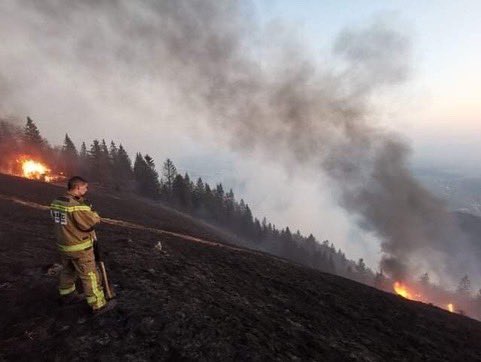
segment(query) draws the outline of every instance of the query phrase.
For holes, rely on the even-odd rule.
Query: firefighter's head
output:
[[[68,192],[71,194],[78,197],[82,197],[87,193],[88,189],[88,183],[86,180],[79,176],[74,176],[68,180],[68,186],[67,184]]]

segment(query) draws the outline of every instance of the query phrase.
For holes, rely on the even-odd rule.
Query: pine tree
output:
[[[79,174],[86,178],[90,179],[90,164],[89,155],[85,142],[82,142],[79,154]]]
[[[92,180],[97,181],[105,185],[110,183],[112,179],[111,169],[110,164],[109,157],[109,153],[104,140],[101,144],[98,140],[93,140],[92,144],[90,147],[89,157],[90,171],[90,176]]]
[[[260,222],[256,217],[254,220],[253,234],[254,232],[253,238],[256,243],[258,243],[262,242],[262,240],[263,230]]]
[[[355,266],[355,268],[357,275],[358,280],[365,283],[367,278],[367,268],[364,262],[363,258],[360,258]]]
[[[188,183],[181,175],[177,175],[174,180],[172,188],[172,193],[174,202],[176,206],[186,211],[190,211],[192,208],[192,201]]]
[[[62,168],[67,176],[72,176],[77,173],[78,173],[79,169],[79,156],[76,147],[70,138],[67,133],[65,136],[64,143],[61,150]]]
[[[253,224],[254,226],[253,215],[247,203],[245,207],[242,217],[241,226],[245,236],[250,237],[254,236],[253,235]],[[289,233],[291,241],[292,241],[292,235],[291,237],[290,232],[287,227],[287,231],[289,231]]]
[[[118,149],[114,141],[111,141],[109,151],[109,157],[112,162],[112,163],[116,163],[116,162],[118,155]]]
[[[155,164],[153,158],[147,154],[144,158],[140,153],[136,153],[136,158],[134,164],[134,173],[135,179],[137,183],[138,191],[143,195],[154,199],[158,199],[160,195],[160,185],[159,178],[158,174],[155,169]]]
[[[164,162],[163,167],[163,180],[170,194],[172,192],[172,188],[174,180],[177,174],[177,171],[175,166],[171,160],[169,159],[168,159]]]
[[[67,156],[73,159],[76,159],[78,156],[77,150],[73,142],[68,135],[67,133],[65,136],[64,143],[62,148],[62,152]]]
[[[194,188],[193,182],[191,181],[189,176],[187,172],[186,172],[184,176],[184,180],[190,192],[192,192]]]
[[[292,255],[293,247],[293,242],[292,235],[288,226],[286,229],[282,229],[279,236],[276,241],[278,247],[277,247],[279,255],[285,257],[289,257]]]
[[[27,122],[24,129],[24,141],[27,146],[27,147],[31,147],[41,149],[44,145],[45,147],[45,142],[43,138],[41,137],[40,132],[33,120],[29,117],[27,117]]]
[[[228,193],[226,195],[224,205],[224,216],[225,222],[228,227],[232,227],[235,223],[235,218],[234,220],[235,215],[234,212],[235,198],[232,189],[230,189]]]
[[[140,180],[144,175],[146,171],[146,164],[144,159],[141,154],[142,153],[136,153],[133,170],[134,172],[135,178],[136,180]]]
[[[93,181],[102,182],[104,181],[104,174],[102,158],[102,151],[100,143],[96,138],[92,143],[88,154],[89,164],[89,176]]]
[[[203,199],[205,190],[204,185],[202,178],[199,177],[197,180],[192,193],[192,203],[193,211],[197,214],[201,214],[204,207],[203,203]]]
[[[79,155],[81,159],[86,160],[88,159],[88,154],[85,142],[82,142],[80,151]]]
[[[221,183],[219,183],[218,185],[217,183],[215,190],[213,191],[214,201],[214,219],[219,223],[224,224],[226,221],[224,209],[224,192],[223,187]]]
[[[214,196],[209,184],[205,182],[204,194],[202,199],[203,203],[203,210],[205,210],[205,216],[208,220],[215,221],[214,219],[215,211],[215,207]]]
[[[122,181],[121,184],[124,185],[130,181],[133,177],[132,163],[130,158],[121,143],[116,151],[116,156],[114,160],[114,174],[116,178]]]

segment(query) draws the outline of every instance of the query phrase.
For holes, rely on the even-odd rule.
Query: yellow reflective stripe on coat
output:
[[[90,206],[65,206],[58,204],[51,204],[50,207],[51,210],[54,210],[64,212],[84,211],[92,211]]]
[[[87,297],[87,302],[95,309],[96,309],[100,308],[106,304],[106,302],[103,291],[99,289],[95,272],[89,272],[88,275],[89,276],[91,281],[92,291],[94,295],[94,297]]]
[[[67,295],[75,291],[76,288],[75,285],[75,284],[71,286],[73,287],[67,288],[59,288],[59,291],[60,295]]]
[[[90,239],[86,241],[79,244],[69,245],[65,245],[57,244],[57,245],[61,251],[69,252],[78,251],[84,250],[90,247],[93,247],[93,243],[92,239]]]

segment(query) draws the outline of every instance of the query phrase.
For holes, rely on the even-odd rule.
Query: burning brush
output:
[[[419,301],[425,303],[429,303],[429,301],[420,293],[416,291],[411,287],[408,287],[404,282],[396,281],[393,285],[393,289],[396,294],[402,296],[402,297],[410,300]],[[454,313],[454,303],[449,303],[440,307]]]
[[[24,177],[29,179],[38,180],[46,182],[50,182],[57,181],[65,177],[61,174],[57,175],[52,173],[51,168],[46,164],[38,160],[31,156],[27,155],[19,155],[15,160],[13,164],[8,173],[18,176]]]

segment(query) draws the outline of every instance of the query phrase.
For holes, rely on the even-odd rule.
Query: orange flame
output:
[[[17,172],[13,173],[18,175],[29,179],[40,180],[47,182],[54,181],[62,176],[55,176],[51,174],[51,169],[45,164],[36,160],[31,157],[26,155],[21,155],[16,161],[19,167]]]
[[[405,284],[401,282],[395,282],[393,286],[394,291],[399,295],[407,299],[418,301],[425,302],[424,298],[421,294],[417,293],[411,289]]]
[[[50,171],[50,169],[42,163],[29,159],[22,162],[22,166],[23,176],[27,178],[34,179],[39,179],[48,177],[47,175]]]
[[[425,300],[421,294],[416,294],[413,290],[408,288],[406,284],[402,283],[403,282],[396,281],[393,286],[395,293],[407,299],[412,300],[424,302],[429,302]],[[446,304],[444,308],[451,312],[454,312],[455,308],[453,303],[448,303],[450,304]]]
[[[407,299],[413,299],[413,297],[411,293],[405,285],[400,282],[395,282],[393,288],[394,286],[394,291],[399,295]]]

